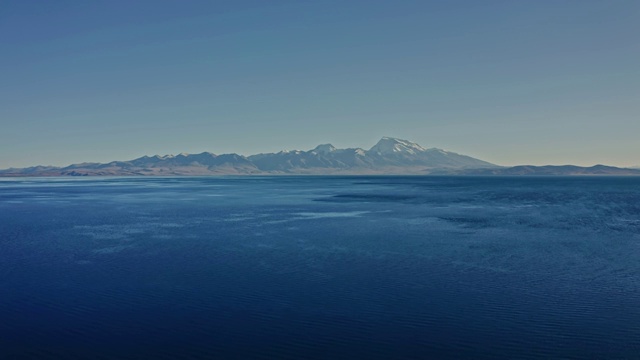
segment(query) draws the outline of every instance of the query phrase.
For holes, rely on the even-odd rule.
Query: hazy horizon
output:
[[[0,5],[0,65],[6,70],[0,83],[0,169],[134,159],[145,155],[211,152],[247,155],[285,150],[308,150],[328,142],[339,148],[371,148],[383,135],[406,139],[428,148],[437,147],[501,165],[608,165],[624,167],[639,166],[640,99],[640,3],[636,1],[526,2],[490,1],[410,2],[332,1],[309,3],[292,1],[146,2],[6,1]]]
[[[36,164],[20,167],[13,167],[16,168],[20,168],[40,166],[46,166],[63,167],[76,164],[87,163],[108,163],[114,161],[125,161],[134,160],[146,156],[152,157],[157,155],[162,156],[176,156],[180,154],[184,154],[191,155],[203,153],[212,153],[216,155],[233,154],[241,155],[247,157],[253,155],[269,153],[277,153],[283,151],[311,151],[317,146],[326,144],[330,144],[334,146],[338,149],[361,148],[368,151],[375,143],[370,146],[337,146],[330,142],[324,142],[309,147],[299,149],[287,148],[271,151],[265,151],[253,153],[241,153],[237,152],[225,153],[218,153],[207,150],[192,152],[170,153],[161,153],[153,154],[149,153],[123,159],[112,159],[101,161],[90,160],[71,163],[59,164]],[[555,165],[559,166],[566,165],[574,165],[587,167],[597,165],[613,165],[598,163],[589,164],[561,163],[556,164],[548,163],[541,164],[525,163],[503,164],[496,163],[486,159],[478,158],[480,160],[486,161],[495,165],[508,167],[510,166],[525,165],[539,166],[546,165]],[[448,149],[444,149],[452,152],[477,158],[471,154],[464,154]],[[630,166],[621,166],[619,167],[634,168],[640,168],[640,166],[628,165]],[[404,140],[411,140],[407,139],[401,139]]]

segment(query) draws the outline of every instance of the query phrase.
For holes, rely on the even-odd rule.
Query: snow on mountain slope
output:
[[[15,176],[22,174],[31,176],[78,175],[196,175],[219,174],[404,174],[425,174],[435,169],[459,169],[496,167],[492,164],[467,156],[434,148],[428,149],[410,141],[389,137],[384,137],[368,151],[360,148],[339,149],[330,144],[322,144],[309,151],[294,150],[259,154],[246,157],[236,154],[226,154],[218,155],[208,152],[197,154],[190,154],[145,156],[127,161],[115,161],[103,164],[97,163],[74,164],[64,168],[38,168],[5,170],[0,173]]]
[[[405,140],[389,137],[384,137],[368,151],[380,155],[385,155],[401,153],[415,154],[426,151],[426,149],[419,145],[415,143]]]
[[[329,144],[322,144],[320,145],[310,151],[317,154],[327,154],[337,150],[333,145]]]

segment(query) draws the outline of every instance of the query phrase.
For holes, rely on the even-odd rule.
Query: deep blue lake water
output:
[[[297,359],[453,358],[458,359],[599,358],[640,359],[640,178],[315,177],[187,177],[169,178],[0,179],[0,359],[280,358]]]

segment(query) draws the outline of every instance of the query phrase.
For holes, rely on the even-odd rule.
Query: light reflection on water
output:
[[[0,290],[0,357],[83,358],[100,356],[118,358],[210,358],[214,357],[259,358],[635,358],[640,352],[640,261],[640,178],[284,177],[187,177],[161,178],[3,179],[0,183]]]

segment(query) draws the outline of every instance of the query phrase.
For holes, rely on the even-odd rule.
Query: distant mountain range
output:
[[[628,168],[623,168],[601,165],[597,165],[589,167],[583,167],[572,165],[566,165],[554,166],[550,165],[542,166],[520,165],[519,166],[507,167],[476,169],[465,169],[436,171],[432,171],[430,175],[463,175],[486,176],[496,175],[499,176],[566,176],[589,175],[608,175],[617,176],[640,175],[640,169]]]
[[[503,167],[468,156],[436,148],[425,148],[413,142],[384,136],[378,143],[368,150],[357,148],[339,149],[330,144],[322,144],[309,151],[285,151],[252,155],[247,157],[236,154],[226,154],[218,155],[211,153],[145,156],[129,161],[115,161],[107,163],[87,163],[75,164],[65,167],[37,166],[28,168],[0,170],[0,176],[8,177],[25,176],[155,176],[198,175],[284,175],[289,174],[328,175],[353,174],[462,175],[640,175],[640,170],[617,168],[600,165],[592,167],[562,166],[527,166]]]

